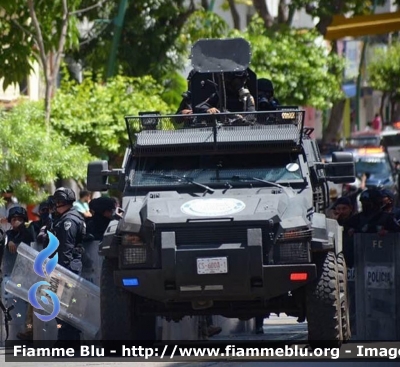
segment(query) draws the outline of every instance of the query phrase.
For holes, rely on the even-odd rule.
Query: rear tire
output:
[[[343,340],[341,322],[340,288],[339,283],[338,268],[335,254],[332,252],[314,254],[317,270],[317,279],[307,286],[306,314],[308,323],[308,338],[309,342],[312,347],[326,345],[333,347],[337,347],[341,345]]]
[[[348,341],[351,337],[350,321],[349,302],[348,292],[347,271],[347,267],[345,259],[342,252],[337,255],[337,261],[339,277],[340,292],[341,308],[341,313],[342,333],[344,342]]]

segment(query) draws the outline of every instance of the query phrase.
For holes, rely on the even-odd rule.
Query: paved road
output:
[[[236,335],[223,336],[214,338],[216,340],[225,340],[228,338],[233,342],[241,340],[266,340],[266,344],[270,340],[290,340],[301,343],[306,341],[307,335],[307,323],[299,324],[293,319],[285,316],[279,318],[274,316],[269,319],[265,320],[264,329],[264,335],[252,335],[248,333],[243,333]],[[382,359],[375,362],[366,362],[356,358],[356,345],[351,343],[341,348],[341,355],[343,355],[345,349],[353,351],[350,356],[353,360],[348,362],[343,362],[336,360],[325,362],[317,360],[314,361],[294,362],[287,359],[283,365],[281,362],[269,361],[267,367],[315,367],[360,367],[391,366],[400,365],[400,357],[394,363],[387,359]],[[180,362],[178,358],[173,362],[135,362],[135,367],[154,367],[177,366],[183,367],[187,366],[194,367],[263,367],[266,365],[266,361],[257,361],[256,356],[253,362],[224,359],[220,361],[200,362]],[[96,366],[101,367],[132,366],[132,361],[128,362],[123,357],[112,359],[105,357],[100,360],[88,361],[80,361],[79,358],[73,358],[71,363],[69,359],[52,359],[51,365],[67,367],[84,367]],[[43,362],[8,362],[5,364],[5,353],[4,349],[0,349],[0,366],[15,367],[20,367],[24,366],[33,367],[43,367]],[[369,346],[385,347],[384,343],[375,344]],[[400,348],[398,343],[396,348]]]

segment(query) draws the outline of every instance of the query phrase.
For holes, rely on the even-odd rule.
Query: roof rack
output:
[[[246,150],[287,149],[294,150],[301,146],[303,134],[304,111],[298,110],[286,110],[281,111],[230,113],[179,115],[171,115],[143,114],[139,116],[129,116],[125,117],[132,150],[134,154],[149,155],[178,154],[197,154],[201,151],[213,152],[230,151],[240,149]]]

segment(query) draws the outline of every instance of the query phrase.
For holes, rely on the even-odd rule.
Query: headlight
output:
[[[120,255],[121,267],[129,267],[130,265],[143,264],[147,263],[148,257],[148,246],[144,242],[139,234],[135,233],[127,233],[122,235],[121,240]]]
[[[127,266],[137,264],[143,264],[147,262],[147,248],[143,246],[138,246],[130,247],[132,246],[124,248],[123,249],[123,253],[122,264],[123,266]]]
[[[125,234],[122,236],[122,240],[121,242],[123,246],[128,246],[133,245],[142,246],[144,245],[143,241],[139,235],[135,233],[128,233],[130,234]]]
[[[279,244],[279,260],[278,260],[280,264],[295,263],[306,263],[310,262],[310,253],[309,246],[308,242],[288,242]]]

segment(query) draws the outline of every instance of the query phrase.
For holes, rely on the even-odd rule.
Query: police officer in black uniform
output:
[[[47,227],[49,223],[52,219],[51,220],[50,206],[48,200],[41,202],[38,209],[39,219],[30,223],[28,228],[31,232],[34,238],[34,241],[36,241],[41,229],[45,226]]]
[[[60,187],[56,190],[53,196],[56,211],[59,217],[54,225],[54,233],[59,241],[58,254],[58,264],[79,275],[82,270],[82,251],[83,253],[82,241],[86,233],[86,229],[84,217],[72,206],[76,198],[74,191],[69,188]],[[61,325],[58,330],[58,340],[80,340],[80,330],[66,323],[61,320],[57,319],[59,325]]]
[[[395,220],[393,213],[387,213],[382,210],[382,195],[379,189],[375,188],[371,188],[361,192],[360,199],[362,206],[362,212],[355,215],[346,222],[345,229],[347,225],[349,235],[353,235],[355,233],[378,233],[382,234],[387,231],[392,232],[400,232],[400,227]]]
[[[114,216],[114,213],[117,207],[117,203],[113,198],[105,197],[102,197],[91,200],[89,207],[93,215],[87,222],[87,235],[91,235],[92,239],[100,241],[103,239],[103,235]]]
[[[26,209],[17,205],[16,207],[10,208],[7,219],[10,224],[11,224],[12,228],[6,232],[7,240],[6,247],[10,254],[13,254],[13,261],[14,263],[17,255],[17,248],[20,243],[24,243],[30,246],[31,242],[33,241],[33,237],[30,231],[27,229],[26,224],[28,221],[28,215]]]
[[[188,87],[187,91],[182,94],[182,100],[180,104],[176,113],[177,114],[181,114],[186,115],[194,113],[192,108],[191,101],[191,81],[192,77],[195,73],[195,70],[191,70],[188,75],[187,79],[187,83]]]
[[[224,74],[226,94],[226,109],[230,112],[255,112],[255,103],[254,98],[249,91],[246,84],[248,79],[248,74],[246,70],[242,72],[230,72]],[[208,113],[213,114],[221,112],[218,108],[220,101],[218,93],[214,93],[205,101],[194,108],[194,113]]]
[[[274,89],[272,81],[264,78],[260,78],[257,82],[258,96],[257,94],[258,102],[258,111],[271,111],[276,110],[279,105],[280,105],[279,101],[275,98],[274,93]]]

